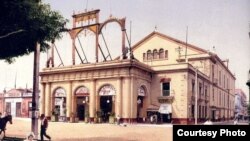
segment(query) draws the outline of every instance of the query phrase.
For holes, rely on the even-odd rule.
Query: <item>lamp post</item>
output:
[[[195,68],[195,125],[197,125],[197,121],[198,109],[198,68]]]

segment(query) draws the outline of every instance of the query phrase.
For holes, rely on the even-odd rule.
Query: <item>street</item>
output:
[[[88,124],[81,122],[77,123],[57,122],[49,122],[49,126],[47,132],[52,138],[52,140],[61,141],[68,141],[66,140],[75,141],[100,141],[98,140],[107,141],[151,141],[155,140],[160,141],[172,141],[172,125],[167,124],[165,125],[138,124],[131,124],[133,125],[128,124],[126,127],[124,126],[112,124]],[[31,119],[13,118],[13,124],[7,124],[6,136],[17,137],[25,138],[30,131],[31,127]]]

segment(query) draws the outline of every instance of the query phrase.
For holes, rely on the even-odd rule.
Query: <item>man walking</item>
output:
[[[48,125],[48,121],[44,114],[41,114],[40,118],[41,120],[41,128],[40,133],[41,141],[44,141],[43,136],[47,137],[50,141],[51,139],[51,137],[50,136],[46,134],[46,132]]]

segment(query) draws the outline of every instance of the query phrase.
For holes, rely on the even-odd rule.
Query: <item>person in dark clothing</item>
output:
[[[48,121],[44,114],[41,114],[40,118],[41,122],[41,128],[40,133],[41,141],[44,141],[43,136],[44,136],[50,140],[51,140],[51,137],[50,136],[46,134],[46,132],[48,125]]]

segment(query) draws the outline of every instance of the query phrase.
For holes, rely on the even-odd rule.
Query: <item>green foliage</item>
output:
[[[96,111],[96,116],[98,117],[102,117],[103,115],[103,111],[101,109],[100,111]]]
[[[62,17],[58,12],[51,10],[49,4],[43,4],[38,0],[0,0],[0,60],[4,59],[5,60],[10,63],[14,61],[14,57],[18,57],[20,56],[27,55],[35,50],[36,43],[39,42],[41,46],[41,51],[45,51],[49,47],[48,42],[51,42],[61,37],[62,32],[67,31],[64,27],[67,21],[67,20]]]

